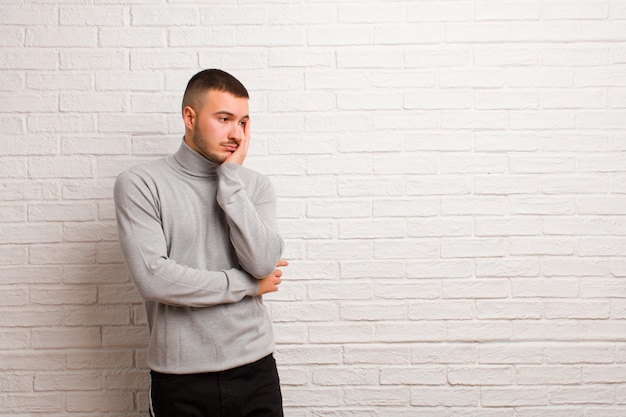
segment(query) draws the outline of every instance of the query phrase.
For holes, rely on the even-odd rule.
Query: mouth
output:
[[[226,151],[233,152],[237,149],[238,145],[233,143],[227,143],[229,144],[224,144],[223,147],[224,147]]]

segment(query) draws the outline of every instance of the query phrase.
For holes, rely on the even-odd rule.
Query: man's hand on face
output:
[[[236,150],[232,152],[232,154],[224,160],[224,163],[232,163],[242,165],[247,155],[249,145],[250,137],[250,121],[251,120],[247,119],[242,129],[242,134],[240,139]]]
[[[288,262],[284,260],[280,260],[277,265],[277,267],[272,273],[265,277],[259,280],[259,289],[257,295],[261,295],[265,294],[269,292],[273,292],[278,291],[278,286],[282,281],[281,276],[283,275],[282,271],[278,269],[278,267],[287,266]]]

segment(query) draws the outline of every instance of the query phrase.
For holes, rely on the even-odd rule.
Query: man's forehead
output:
[[[238,97],[228,92],[216,90],[209,90],[204,94],[203,107],[209,107],[212,113],[219,112],[223,112],[242,117],[248,115],[248,98],[242,97]]]

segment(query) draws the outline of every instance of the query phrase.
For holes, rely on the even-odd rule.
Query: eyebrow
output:
[[[215,115],[225,115],[231,117],[235,117],[235,114],[232,113],[227,111],[219,111],[212,113]],[[250,115],[246,115],[241,118],[242,120],[251,118],[248,116]]]

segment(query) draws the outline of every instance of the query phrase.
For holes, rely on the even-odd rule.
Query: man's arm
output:
[[[247,155],[250,139],[250,120],[247,118],[237,149],[224,162],[217,170],[219,178],[217,197],[217,202],[225,212],[230,232],[230,238],[240,263],[245,270],[255,277],[259,278],[267,276],[276,266],[285,266],[286,262],[280,260],[284,246],[283,241],[278,232],[276,213],[276,197],[270,182],[264,177],[258,182],[254,202],[249,195],[240,176],[243,163]]]
[[[218,203],[225,213],[230,232],[230,239],[242,267],[253,276],[257,278],[264,277],[274,269],[279,262],[283,249],[283,241],[277,231],[276,208],[276,198],[269,180],[263,177],[256,185],[261,188],[255,191],[255,197],[254,202],[249,195],[240,176],[242,168],[240,165],[223,163],[218,170],[219,180],[217,198]]]
[[[204,307],[220,304],[237,302],[247,296],[253,296],[259,294],[259,283],[243,270],[233,269],[221,271],[210,271],[191,268],[177,263],[168,257],[166,244],[156,204],[148,186],[136,174],[124,173],[115,182],[114,197],[120,244],[130,273],[141,295],[147,300],[175,306]]]

